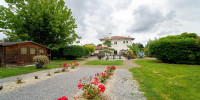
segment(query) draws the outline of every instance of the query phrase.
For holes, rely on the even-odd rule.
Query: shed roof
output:
[[[0,43],[0,46],[15,45],[16,44],[26,43],[30,43],[28,42],[36,44],[45,48],[50,49],[52,49],[45,46],[39,44],[32,41],[22,41],[20,42],[10,42]]]

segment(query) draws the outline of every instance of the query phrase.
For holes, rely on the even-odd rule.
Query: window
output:
[[[117,45],[117,41],[114,41],[114,45]]]
[[[128,41],[125,42],[128,44]]]
[[[44,49],[39,49],[39,53],[44,53]]]
[[[125,44],[125,41],[122,42]]]
[[[20,48],[21,54],[27,54],[27,48],[26,47],[22,47]]]
[[[35,54],[35,50],[36,52],[35,48],[31,47],[33,48],[30,48],[30,54]]]

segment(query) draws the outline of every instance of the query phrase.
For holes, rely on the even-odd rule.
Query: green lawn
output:
[[[40,69],[36,69],[36,68],[35,66],[25,67],[19,67],[5,68],[0,68],[0,79],[3,78],[14,76],[28,73],[39,71],[48,69],[57,68],[59,67],[57,66],[61,63],[69,63],[74,61],[75,60],[52,60],[50,61],[54,63],[49,63],[46,68]],[[81,61],[84,59],[78,59],[76,61]]]
[[[139,82],[141,91],[145,91],[145,96],[150,100],[200,100],[200,66],[190,65],[167,64],[161,62],[157,60],[136,60],[135,63],[142,66],[143,67],[134,68],[130,69],[133,75],[136,79]]]
[[[123,60],[118,60],[108,61],[94,60],[93,61],[89,61],[84,64],[87,65],[123,65]]]

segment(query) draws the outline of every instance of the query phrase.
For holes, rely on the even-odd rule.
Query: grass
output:
[[[163,63],[157,60],[136,60],[135,63],[142,66],[142,67],[135,68],[129,69],[130,71],[139,83],[140,85],[140,89],[145,92],[145,96],[150,100],[199,100],[200,96],[200,66],[194,65],[185,65],[173,64],[169,64]]]
[[[35,66],[25,67],[16,67],[4,68],[0,68],[0,79],[3,78],[14,76],[18,75],[25,74],[38,71],[49,69],[56,68],[58,68],[58,65],[61,63],[69,63],[74,61],[75,60],[52,60],[50,61],[54,63],[49,63],[46,68],[38,69],[37,70]],[[81,61],[84,59],[78,59],[76,61]]]
[[[93,61],[89,61],[84,64],[85,65],[123,65],[123,60],[120,60],[108,61],[94,60]]]

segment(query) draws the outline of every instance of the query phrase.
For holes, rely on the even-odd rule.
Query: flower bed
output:
[[[77,85],[78,89],[82,89],[82,94],[79,96],[74,96],[74,98],[78,98],[91,99],[103,99],[103,96],[102,96],[104,92],[106,89],[106,87],[104,86],[106,82],[106,80],[110,78],[113,74],[113,71],[117,68],[113,66],[110,67],[107,67],[105,71],[100,74],[99,73],[95,74],[94,79],[92,76],[88,77],[83,77],[83,78],[79,80],[79,84]]]
[[[69,67],[71,67],[71,69],[74,69],[79,66],[79,63],[75,61],[74,62],[70,62],[70,64],[64,63],[62,65],[62,63],[58,65],[59,68],[63,68],[62,69],[54,72],[55,73],[60,73],[62,70],[62,72],[66,72],[69,71]]]

